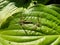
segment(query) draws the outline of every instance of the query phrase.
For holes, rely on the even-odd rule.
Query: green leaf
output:
[[[16,7],[14,3],[10,3],[7,1],[2,1],[1,4],[1,6],[3,6],[3,8],[1,8],[0,15],[0,28],[4,28],[5,23],[10,22],[8,21],[6,22],[7,18],[13,15],[15,13],[24,11],[23,10],[22,6],[21,8]],[[7,5],[4,6],[5,3]]]
[[[16,7],[14,3],[8,2],[10,4],[8,4],[3,8],[2,9],[0,12],[1,12],[0,15],[0,27],[1,25],[0,34],[0,45],[60,45],[60,14],[56,11],[52,9],[51,9],[48,7],[47,7],[44,5],[43,4],[35,5],[25,10],[26,9]],[[7,25],[9,26],[6,26]]]
[[[50,4],[52,5],[47,5],[47,7],[52,9],[58,12],[59,14],[60,12],[60,4]]]

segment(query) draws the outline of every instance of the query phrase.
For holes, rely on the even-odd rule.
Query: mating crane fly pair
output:
[[[39,18],[37,18],[37,20],[38,22],[34,24],[32,21],[28,21],[24,20],[24,15],[21,15],[21,19],[19,23],[24,31],[25,31],[26,34],[28,34],[25,29],[24,26],[24,24],[33,24],[34,26],[32,30],[36,30],[38,26],[39,27],[40,27],[39,23],[40,25],[39,20]],[[37,1],[34,1],[33,4],[37,5]]]

